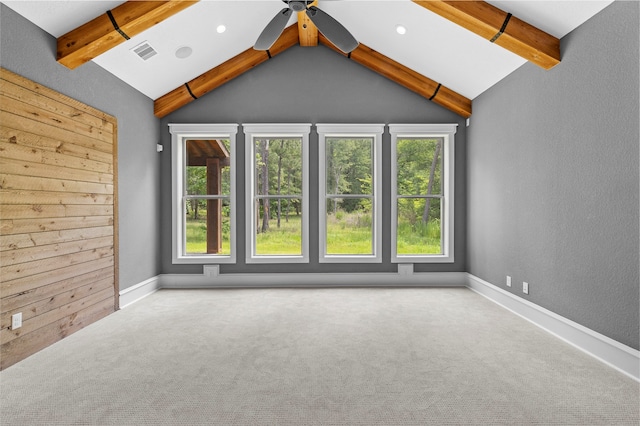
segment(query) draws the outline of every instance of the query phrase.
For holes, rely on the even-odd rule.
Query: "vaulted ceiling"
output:
[[[318,6],[345,26],[361,44],[347,56],[336,48],[302,15],[293,14],[284,33],[269,51],[256,51],[252,47],[263,28],[284,5],[281,0],[217,0],[152,2],[92,1],[1,1],[58,39],[58,62],[72,69],[91,60],[155,101],[155,114],[160,118],[295,45],[309,46],[324,45],[400,84],[464,117],[471,115],[471,100],[528,61],[544,69],[554,68],[562,59],[558,40],[607,6],[613,0],[507,0],[503,1],[319,0]],[[146,43],[157,53],[144,60],[135,51]],[[395,30],[402,25],[407,31],[402,35]],[[192,53],[183,59],[178,56],[186,51]],[[225,32],[217,31],[222,24]]]

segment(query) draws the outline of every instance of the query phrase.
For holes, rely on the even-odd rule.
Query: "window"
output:
[[[234,263],[236,258],[235,235],[235,178],[235,137],[237,130],[237,124],[169,124],[172,137],[172,213],[174,218],[172,228],[172,253],[173,263]]]
[[[288,263],[309,261],[308,244],[308,141],[311,124],[245,124],[243,127],[246,139],[246,159],[247,263]]]
[[[392,262],[401,263],[434,262],[453,262],[454,208],[454,136],[457,124],[425,125],[408,125],[394,124],[389,126],[392,144],[392,213]]]
[[[375,125],[317,124],[319,138],[319,196],[320,262],[381,262],[381,138],[385,125]]]

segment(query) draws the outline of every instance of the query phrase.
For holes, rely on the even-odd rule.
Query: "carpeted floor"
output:
[[[0,373],[0,425],[287,425],[635,425],[640,424],[640,385],[464,287],[433,289],[279,289],[257,290],[163,290],[82,330]]]

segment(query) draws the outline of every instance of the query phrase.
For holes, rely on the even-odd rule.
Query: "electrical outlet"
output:
[[[523,293],[525,294],[529,294],[529,284],[527,282],[523,282]]]
[[[20,312],[13,315],[12,316],[12,324],[11,329],[14,330],[21,327],[22,325],[22,312]]]
[[[512,285],[512,283],[511,276],[508,276],[507,274],[506,279],[506,283],[507,287],[511,287]]]

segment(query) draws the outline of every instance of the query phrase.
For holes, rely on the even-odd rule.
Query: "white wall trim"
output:
[[[282,273],[260,274],[223,274],[217,275],[179,274],[168,274],[160,275],[161,288],[185,289],[190,288],[304,288],[377,287],[462,287],[466,285],[466,272],[451,272],[435,273],[414,273],[410,274],[388,273]]]
[[[559,315],[540,306],[521,298],[471,274],[467,274],[467,287],[473,291],[485,297],[566,342],[637,381],[640,381],[640,352],[623,344]]]
[[[415,273],[409,267],[401,268],[399,273],[293,273],[249,274],[218,274],[217,268],[202,274],[162,274],[120,291],[120,301],[121,309],[127,307],[160,289],[221,288],[319,288],[380,287],[466,287],[499,305],[633,379],[640,382],[640,352],[623,344],[502,289],[469,273],[463,272],[447,272]]]
[[[125,308],[155,292],[161,288],[160,283],[160,276],[155,276],[125,289],[119,292],[120,309]]]

